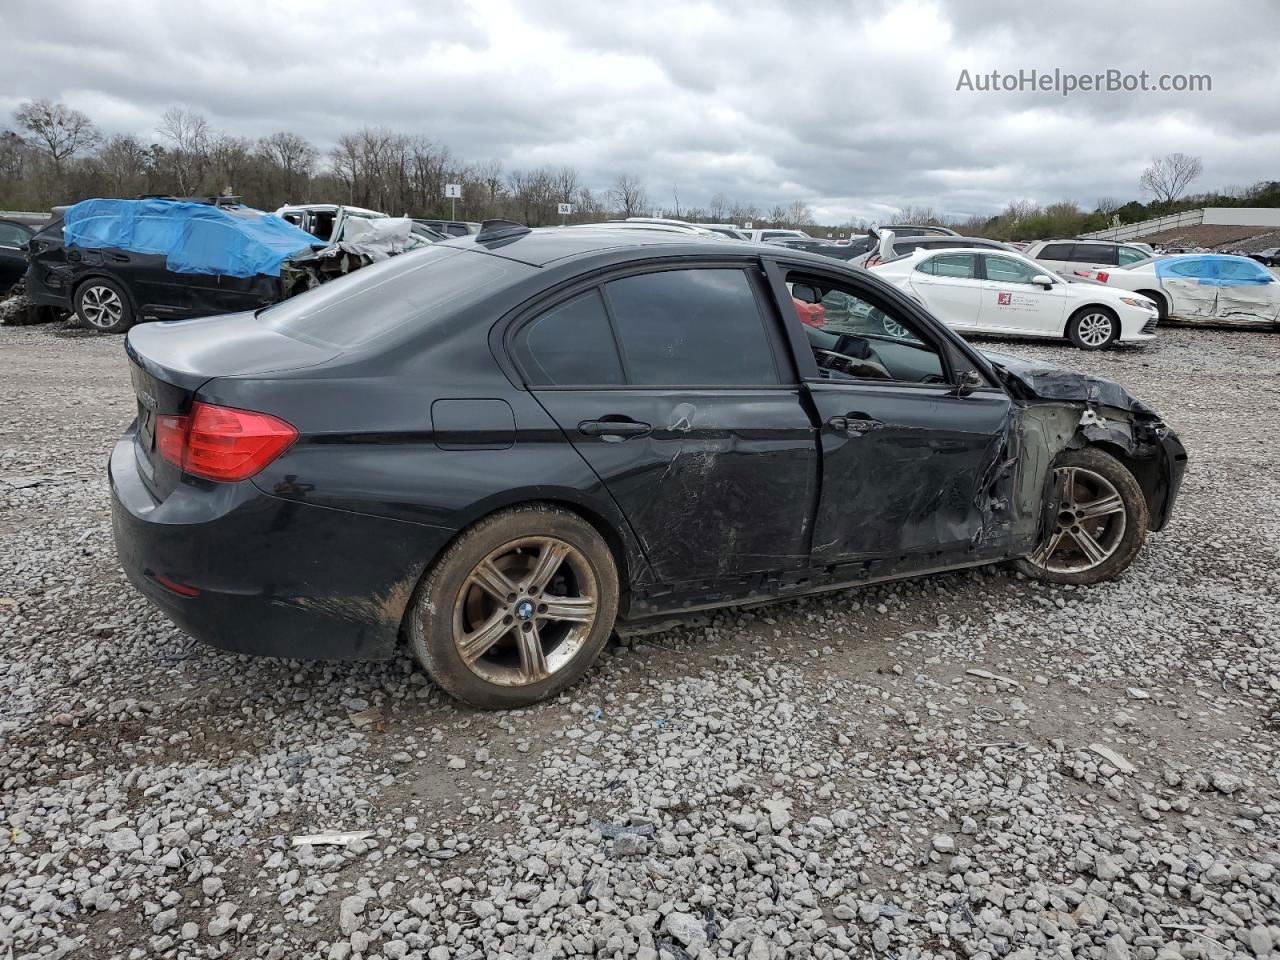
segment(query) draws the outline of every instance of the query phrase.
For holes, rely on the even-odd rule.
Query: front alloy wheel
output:
[[[610,636],[617,610],[619,588],[616,568],[610,550],[596,529],[577,515],[557,507],[537,505],[505,511],[481,521],[463,534],[437,561],[420,586],[409,615],[409,640],[424,669],[452,696],[482,708],[519,708],[554,695],[576,681],[588,668]]]
[[[1119,322],[1117,317],[1107,309],[1099,307],[1085,307],[1075,314],[1068,323],[1068,336],[1072,343],[1079,348],[1087,350],[1097,350],[1108,346],[1119,335]]]
[[[1046,537],[1033,553],[1017,562],[1018,568],[1027,575],[1058,583],[1088,584],[1114,578],[1131,564],[1145,538],[1148,522],[1147,506],[1140,487],[1128,469],[1112,456],[1095,448],[1065,453],[1054,467],[1052,488],[1055,492],[1053,523]]]

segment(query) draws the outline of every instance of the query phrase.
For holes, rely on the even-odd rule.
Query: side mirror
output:
[[[1037,274],[1032,279],[1032,283],[1043,287],[1046,289],[1050,288],[1054,283],[1054,280],[1047,274]]]
[[[820,302],[820,298],[815,287],[805,284],[796,283],[792,285],[791,293],[794,298],[807,303],[816,303]]]
[[[955,386],[954,393],[955,397],[964,397],[969,395],[984,384],[984,380],[978,370],[970,369],[962,374],[958,382]]]

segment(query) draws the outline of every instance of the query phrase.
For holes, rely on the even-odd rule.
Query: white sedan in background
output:
[[[1153,340],[1158,317],[1156,305],[1145,297],[1091,282],[1070,282],[1018,253],[975,248],[969,249],[921,250],[877,265],[871,270],[922,301],[937,318],[958,331],[1026,337],[1066,338],[1081,349],[1097,350],[1115,343]]]

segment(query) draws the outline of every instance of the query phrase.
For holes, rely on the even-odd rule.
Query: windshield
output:
[[[421,323],[479,301],[517,269],[515,263],[455,248],[433,245],[367,266],[258,312],[257,319],[270,329],[305,342],[344,349],[359,346],[390,333],[413,321]]]

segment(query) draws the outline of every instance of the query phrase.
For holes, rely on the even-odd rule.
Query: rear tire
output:
[[[1130,566],[1145,541],[1149,523],[1149,513],[1145,498],[1135,477],[1118,459],[1098,449],[1093,447],[1061,453],[1052,468],[1064,481],[1062,500],[1054,505],[1055,520],[1048,537],[1031,555],[1014,561],[1015,568],[1027,576],[1053,583],[1086,585],[1116,578]]]
[[[95,276],[81,284],[76,291],[74,301],[75,312],[81,324],[87,328],[103,334],[124,333],[135,323],[133,308],[125,291],[116,282]]]
[[[617,569],[610,549],[596,529],[572,512],[546,504],[509,509],[484,519],[461,535],[441,556],[419,586],[409,614],[409,643],[425,671],[452,697],[485,710],[523,707],[554,696],[578,680],[595,660],[611,635],[617,614],[619,590]]]
[[[1068,339],[1078,348],[1085,350],[1098,350],[1107,347],[1118,337],[1120,330],[1120,323],[1117,315],[1109,308],[1091,305],[1080,308],[1068,321],[1066,331]]]

